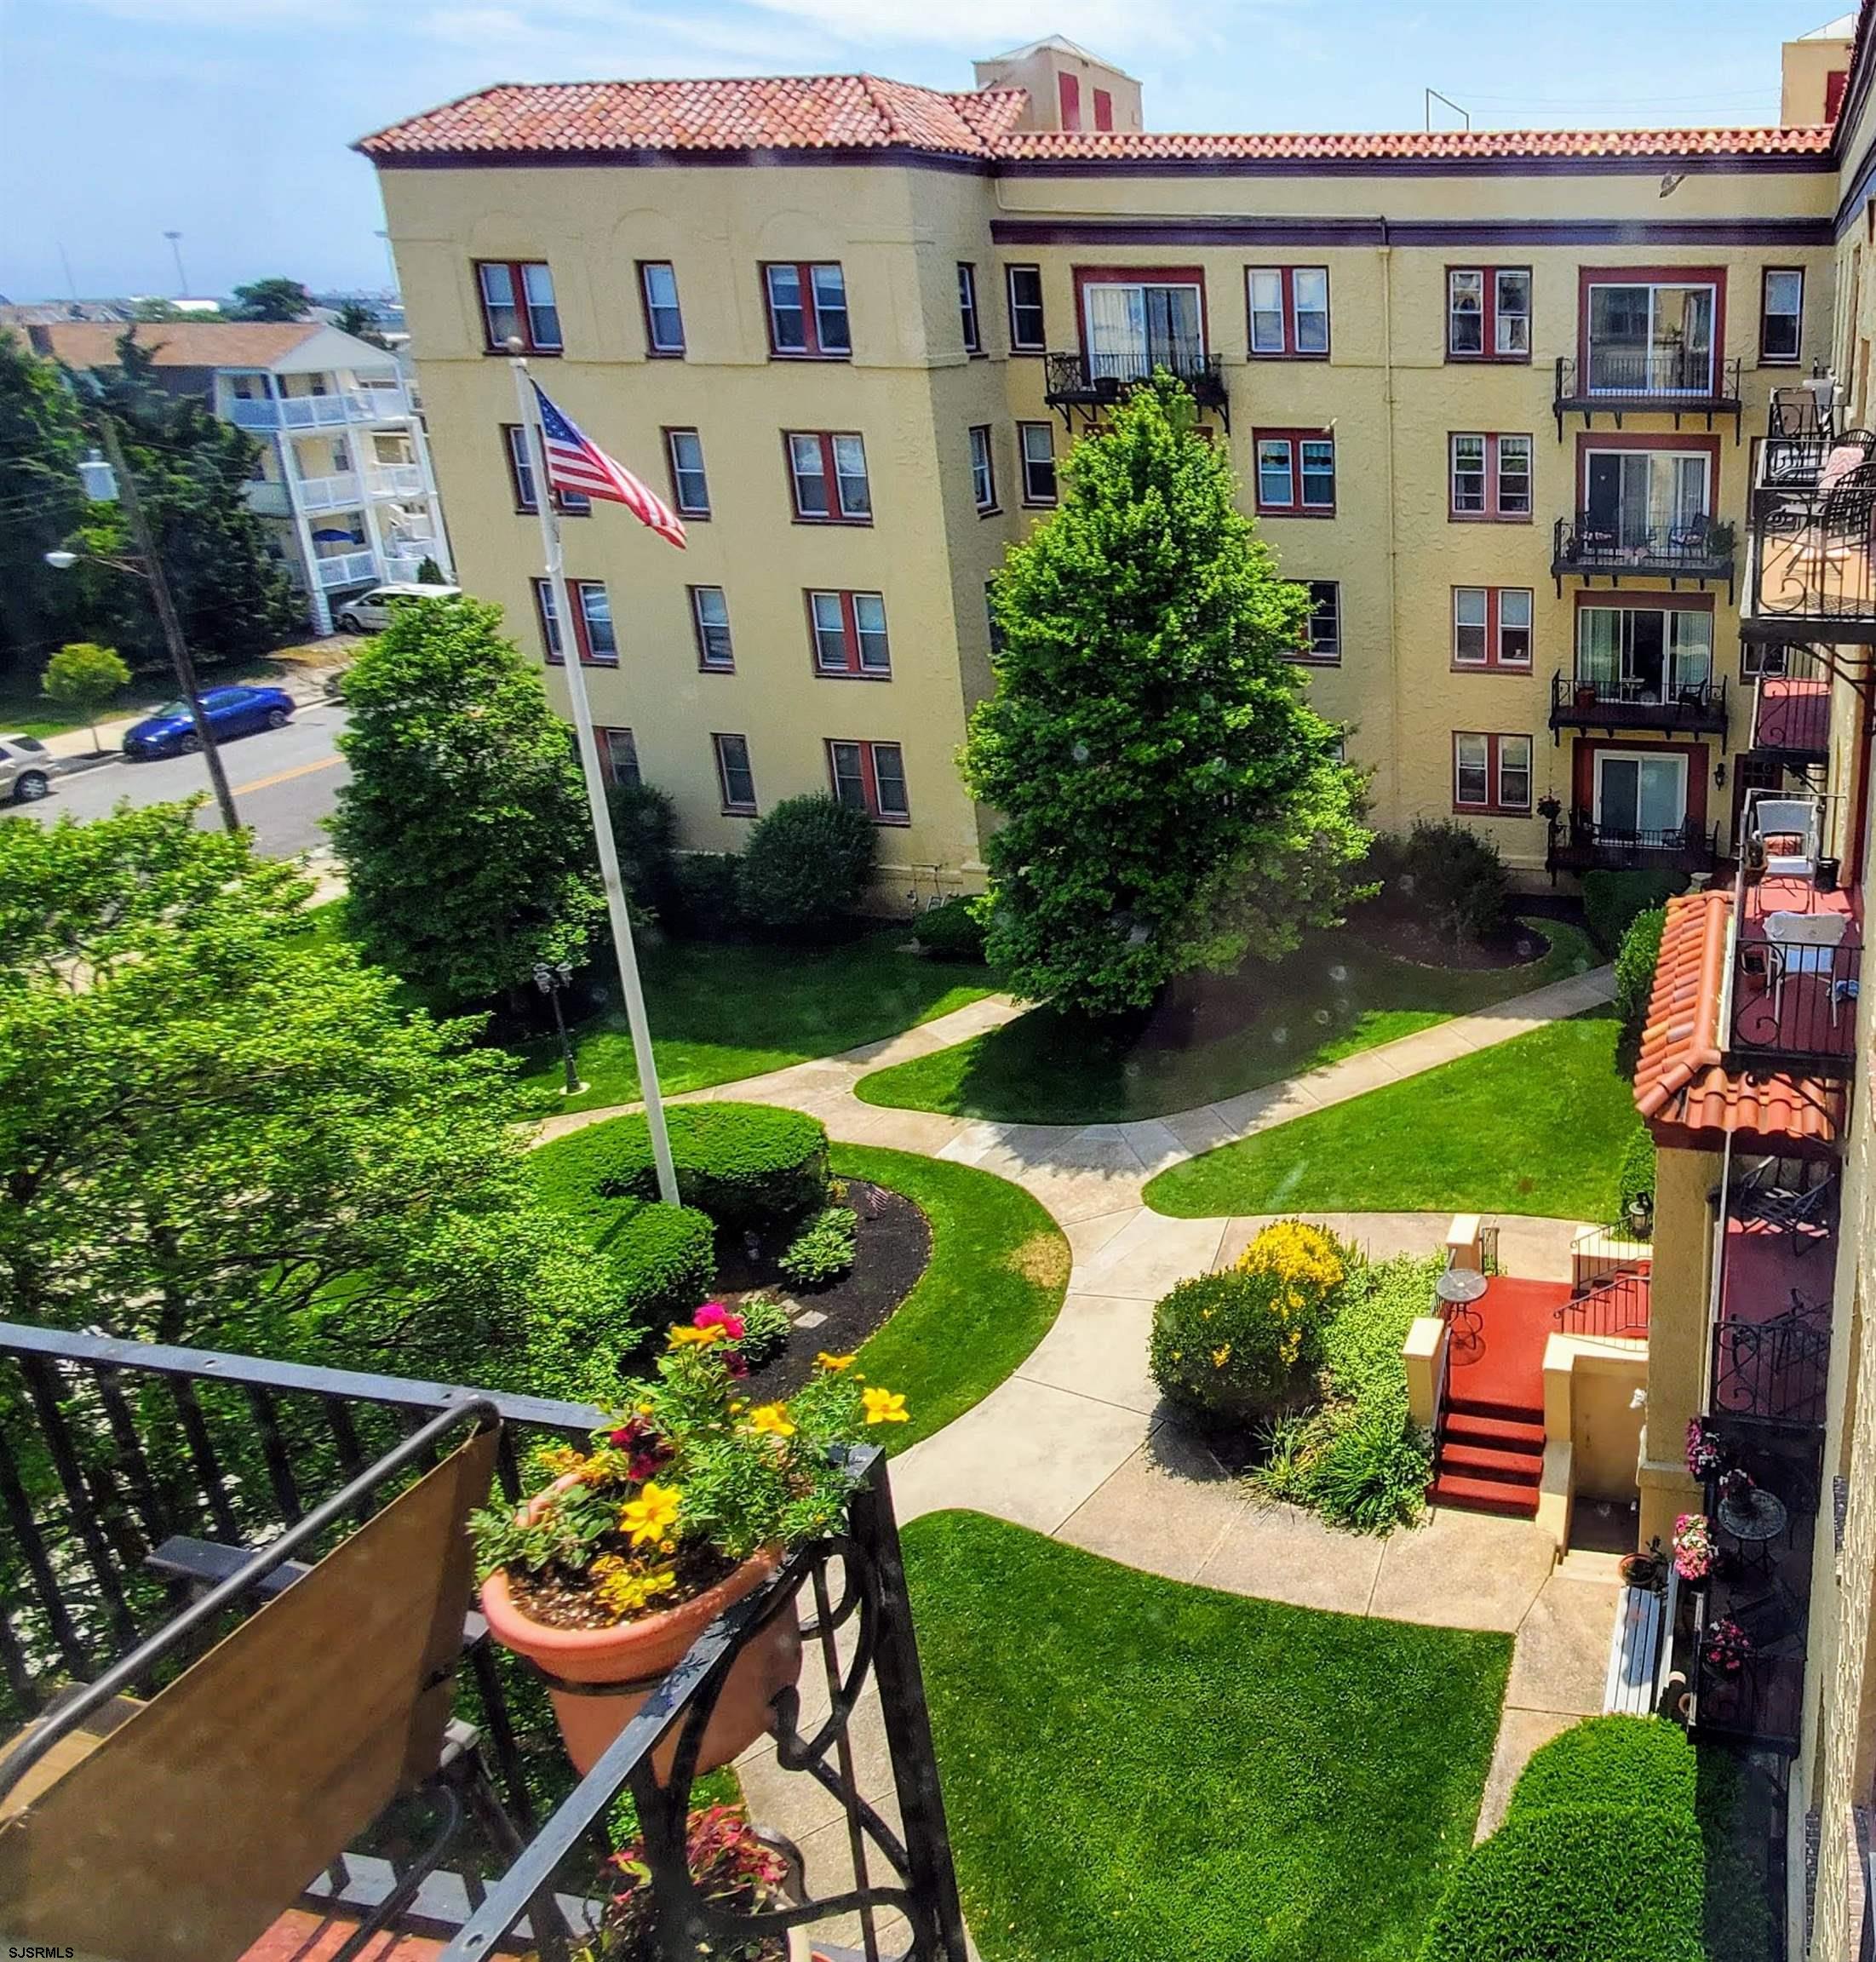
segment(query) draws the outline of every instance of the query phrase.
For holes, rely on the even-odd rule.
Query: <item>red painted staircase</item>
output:
[[[1535,1516],[1546,1441],[1541,1408],[1455,1395],[1449,1396],[1428,1497],[1432,1503],[1527,1518]]]

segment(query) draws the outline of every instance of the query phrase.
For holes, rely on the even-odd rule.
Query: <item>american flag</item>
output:
[[[648,528],[682,549],[687,542],[682,520],[642,481],[599,447],[534,383],[541,419],[548,479],[554,490],[622,502]]]

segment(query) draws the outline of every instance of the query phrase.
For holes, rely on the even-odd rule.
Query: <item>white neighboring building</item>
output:
[[[452,563],[416,394],[393,354],[323,323],[184,322],[141,324],[136,340],[151,351],[164,387],[209,399],[218,415],[257,439],[262,451],[249,502],[273,525],[281,557],[307,594],[311,621],[318,633],[329,633],[337,602],[380,582],[416,580],[427,557],[449,577]],[[118,326],[88,322],[35,325],[27,330],[35,349],[77,368],[116,366]]]

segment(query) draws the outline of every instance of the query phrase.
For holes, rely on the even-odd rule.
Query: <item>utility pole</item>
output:
[[[188,296],[189,289],[180,244],[182,235],[181,230],[165,230],[164,235],[171,245],[178,281],[178,299]]]
[[[241,825],[215,740],[200,697],[198,683],[164,566],[143,510],[135,478],[127,463],[114,419],[107,410],[99,410],[97,418],[102,445],[118,486],[125,516],[148,580],[179,688],[188,708],[223,823],[229,833],[239,832]]]

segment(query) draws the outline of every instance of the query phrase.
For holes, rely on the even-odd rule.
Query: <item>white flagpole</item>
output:
[[[571,704],[578,747],[617,963],[655,1162],[660,1200],[677,1205],[680,1196],[655,1064],[624,892],[580,653],[580,643],[565,574],[560,538],[538,408],[525,359],[512,350],[511,363],[532,462],[548,580]]]

